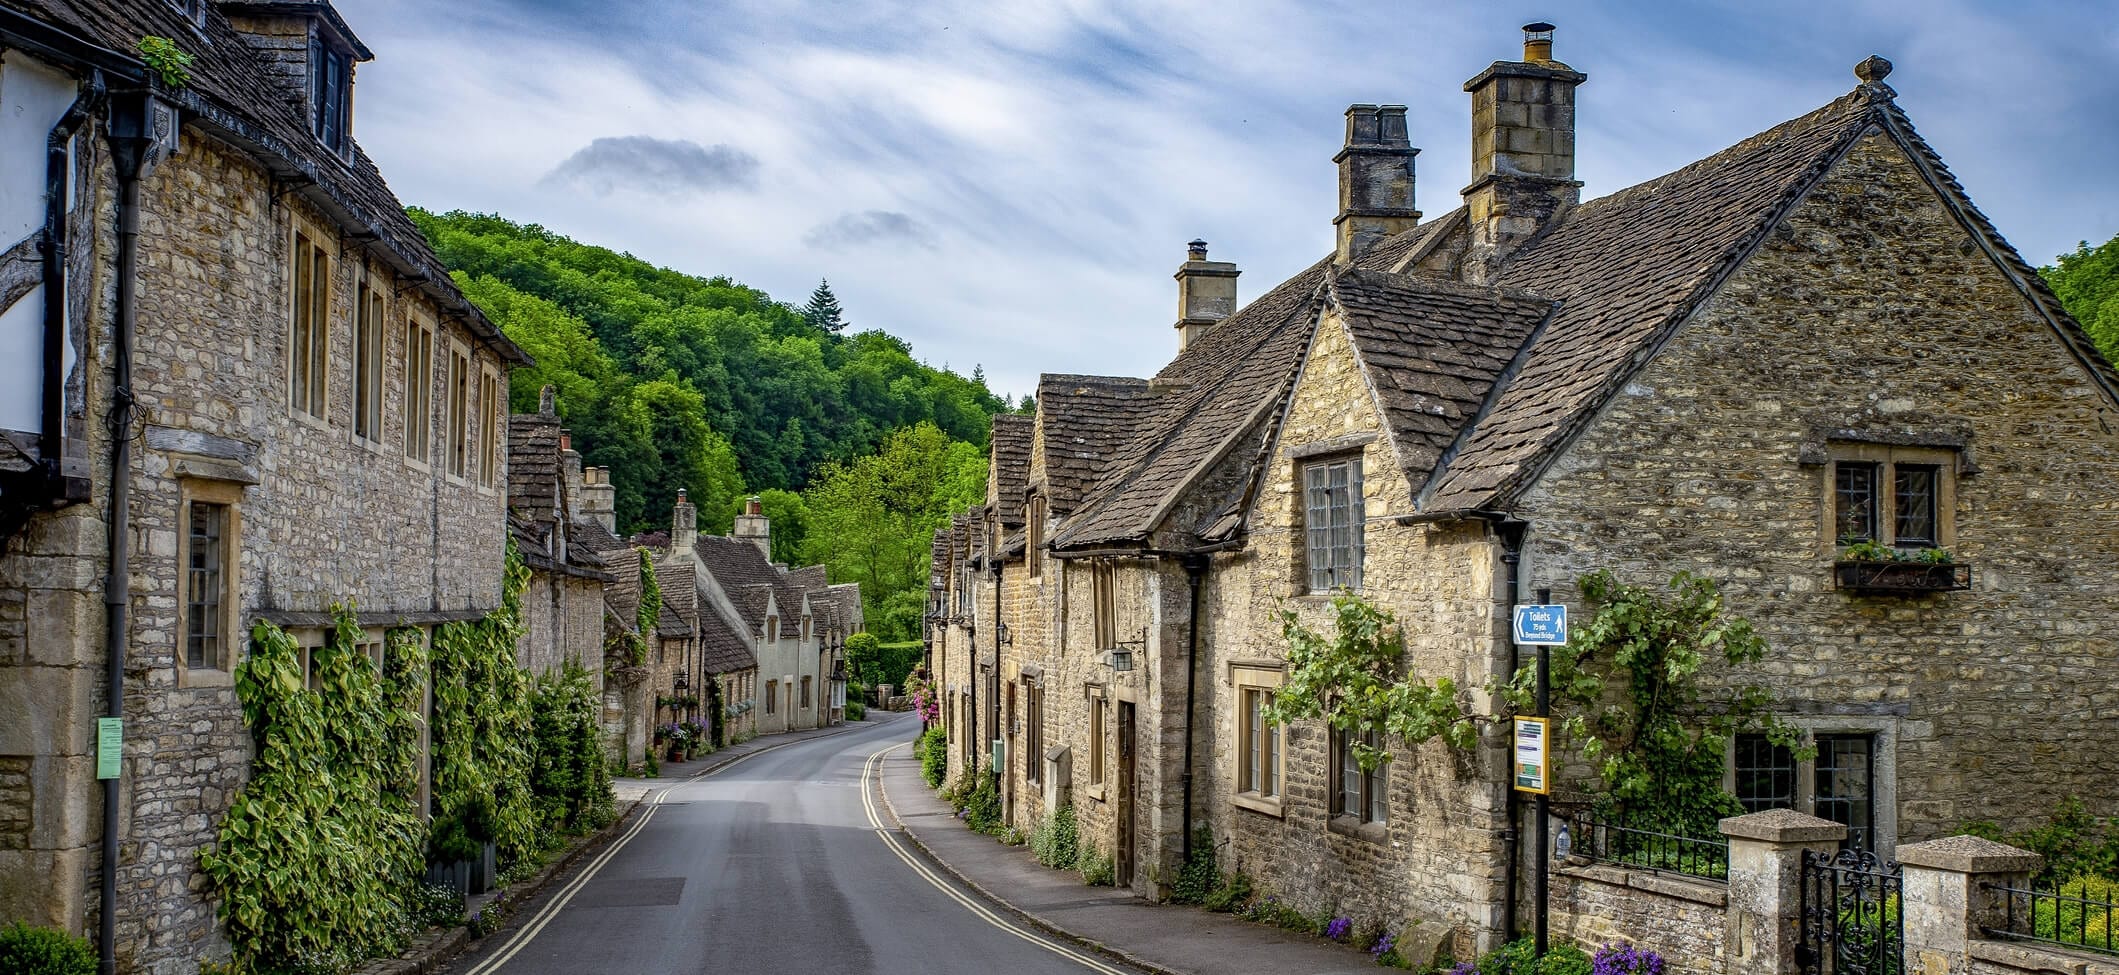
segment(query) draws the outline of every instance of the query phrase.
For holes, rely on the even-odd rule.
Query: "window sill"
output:
[[[1266,796],[1256,792],[1241,792],[1231,796],[1231,805],[1276,818],[1285,818],[1285,813],[1282,798],[1275,796]]]
[[[431,476],[433,472],[432,466],[428,463],[410,455],[405,455],[405,462],[407,466],[420,473]]]
[[[177,684],[180,689],[220,688],[234,686],[232,671],[213,669],[195,669],[179,666],[177,670]]]
[[[1081,793],[1086,797],[1100,803],[1108,801],[1106,789],[1103,785],[1084,786]]]
[[[1327,821],[1328,832],[1373,843],[1382,844],[1388,842],[1388,831],[1386,822],[1363,821],[1357,816],[1342,813],[1330,816]]]
[[[327,432],[331,431],[331,425],[326,419],[317,416],[299,408],[290,407],[290,415],[297,421],[318,430]]]

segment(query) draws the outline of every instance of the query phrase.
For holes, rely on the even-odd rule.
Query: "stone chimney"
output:
[[[615,534],[615,489],[610,480],[609,467],[590,467],[583,471],[583,487],[580,493],[580,503],[583,516],[600,524],[608,531]]]
[[[1333,158],[1339,169],[1340,211],[1334,222],[1337,229],[1337,263],[1349,264],[1382,239],[1416,226],[1421,215],[1415,208],[1414,158],[1420,151],[1409,144],[1405,106],[1356,104],[1346,110],[1346,138],[1344,148]]]
[[[671,552],[680,557],[693,553],[697,537],[696,507],[689,502],[686,490],[680,488],[674,505],[671,532]]]
[[[539,403],[539,416],[556,416],[556,391],[554,386],[548,384],[541,387]]]
[[[1174,276],[1179,285],[1178,321],[1175,326],[1180,336],[1180,352],[1204,335],[1209,328],[1234,313],[1237,303],[1237,278],[1240,273],[1235,263],[1207,261],[1207,242],[1195,238],[1188,246],[1188,258]]]
[[[1473,182],[1463,191],[1472,236],[1463,274],[1473,283],[1484,283],[1493,278],[1517,247],[1546,228],[1579,200],[1580,183],[1574,179],[1575,137],[1575,89],[1587,76],[1552,58],[1553,24],[1535,23],[1524,26],[1524,60],[1517,62],[1497,61],[1463,86],[1472,96]]]
[[[755,495],[746,500],[744,513],[735,518],[732,537],[749,541],[756,546],[767,561],[771,561],[770,528],[769,519],[763,514],[761,500]]]

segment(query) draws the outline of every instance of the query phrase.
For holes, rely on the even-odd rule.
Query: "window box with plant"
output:
[[[1861,593],[1930,593],[1968,590],[1972,588],[1971,566],[1956,561],[1950,550],[1936,547],[1894,548],[1869,540],[1856,540],[1845,546],[1834,565],[1835,584],[1840,590]]]

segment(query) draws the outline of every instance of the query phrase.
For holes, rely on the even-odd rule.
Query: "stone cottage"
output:
[[[198,0],[5,0],[0,6],[0,249],[0,723],[0,916],[90,934],[123,971],[188,972],[221,941],[197,863],[247,771],[252,746],[231,682],[253,621],[268,620],[315,646],[336,605],[353,607],[379,652],[384,627],[478,618],[500,605],[508,457],[506,392],[510,368],[528,362],[457,290],[353,136],[353,75],[371,53],[329,2],[205,3]],[[194,56],[181,86],[127,52],[150,35]],[[123,752],[98,776],[97,716],[123,719]]]
[[[766,734],[823,727],[844,719],[844,640],[862,626],[858,585],[829,585],[822,565],[791,570],[770,561],[770,524],[757,498],[749,499],[730,536],[701,536],[696,528],[697,511],[680,493],[668,538],[642,539],[655,554],[666,602],[674,590],[682,590],[675,602],[697,633],[694,670],[720,682],[731,733]]]
[[[579,496],[583,485],[582,460],[555,413],[552,387],[544,387],[539,413],[509,416],[509,533],[532,576],[523,600],[524,629],[517,663],[536,674],[552,674],[571,664],[588,670],[600,696],[603,689],[605,586],[614,580],[604,559],[586,543]]]
[[[1588,76],[1553,59],[1550,25],[1531,25],[1522,60],[1495,62],[1470,79],[1473,163],[1459,206],[1430,221],[1415,205],[1414,149],[1402,106],[1356,105],[1347,110],[1334,252],[1234,313],[1236,269],[1194,248],[1180,269],[1179,356],[1147,382],[1049,376],[1030,436],[996,426],[992,503],[935,542],[952,560],[935,578],[937,666],[953,699],[950,731],[960,757],[999,764],[1020,828],[1063,795],[1075,804],[1089,842],[1117,856],[1120,881],[1151,897],[1165,892],[1197,825],[1210,825],[1222,860],[1286,902],[1378,919],[1428,946],[1489,947],[1502,936],[1513,876],[1529,857],[1498,731],[1473,752],[1391,743],[1388,763],[1363,774],[1341,737],[1316,724],[1277,728],[1260,717],[1286,673],[1278,612],[1328,628],[1331,593],[1356,591],[1403,621],[1412,673],[1473,688],[1516,669],[1507,610],[1542,588],[1587,613],[1576,580],[1597,569],[1656,586],[1681,569],[1713,579],[1774,648],[1759,668],[1709,679],[1767,684],[1817,757],[1739,735],[1727,755],[1730,788],[1748,809],[1794,808],[1846,824],[1855,842],[1884,854],[1979,818],[2027,826],[2071,793],[2118,814],[2119,708],[2106,690],[2119,650],[2109,622],[2119,610],[2119,376],[1977,209],[1896,103],[1883,58],[1864,60],[1851,93],[1661,178],[1584,202],[1574,175],[1574,91]],[[1085,401],[1124,397],[1122,433],[1060,405],[1072,386]],[[1858,540],[1929,560],[1880,564],[1844,554]],[[1495,714],[1499,702],[1466,693],[1466,709]],[[1029,443],[1026,461],[1003,453],[1003,441]],[[1579,776],[1558,797],[1583,799]]]

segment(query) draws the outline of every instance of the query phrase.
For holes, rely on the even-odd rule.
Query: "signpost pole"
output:
[[[1536,905],[1534,927],[1534,949],[1536,957],[1543,958],[1547,952],[1548,943],[1549,821],[1549,782],[1547,789],[1538,793],[1535,800],[1536,829],[1534,891]],[[1536,679],[1536,712],[1539,717],[1550,719],[1550,646],[1542,643],[1537,648]],[[1541,588],[1537,592],[1538,604],[1551,605],[1551,589]],[[1548,767],[1546,774],[1549,780],[1551,773]]]

